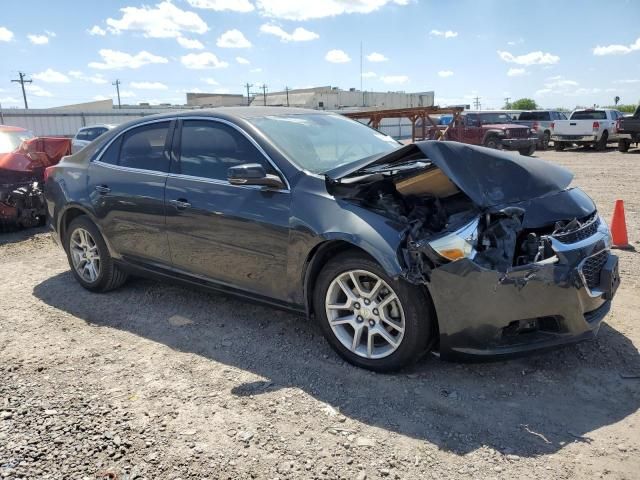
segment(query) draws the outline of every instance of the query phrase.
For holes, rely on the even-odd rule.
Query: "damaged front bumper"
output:
[[[563,243],[555,239],[551,240],[555,256],[539,262],[512,268],[505,272],[487,269],[467,257],[433,269],[428,285],[439,320],[441,357],[447,359],[482,358],[499,358],[547,349],[592,338],[597,332],[601,321],[609,310],[611,301],[619,283],[616,256],[610,253],[610,236],[605,223],[601,220],[597,231],[590,237],[572,244]]]

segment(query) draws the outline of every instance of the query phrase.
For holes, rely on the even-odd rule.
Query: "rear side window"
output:
[[[170,121],[140,126],[128,131],[122,136],[122,142],[120,150],[119,161],[118,165],[125,167],[164,172],[168,172],[169,162],[169,158],[166,147]]]
[[[551,120],[550,116],[550,112],[537,112],[534,111],[530,112],[522,112],[519,117],[519,120],[528,121],[547,121]]]
[[[78,131],[75,138],[78,140],[87,140],[87,130],[85,129]]]
[[[575,112],[571,115],[570,120],[607,120],[606,112],[603,110],[591,110],[589,111],[581,111]]]
[[[107,163],[113,165],[117,165],[122,141],[122,136],[119,136],[106,150],[100,158],[100,162]]]
[[[245,136],[230,126],[215,121],[193,120],[187,120],[183,122],[180,144],[180,160],[177,173],[198,177],[220,180],[227,180],[229,167],[249,163],[260,163],[268,173],[275,173],[266,159]]]
[[[92,141],[107,131],[107,129],[103,127],[98,127],[94,128],[88,129],[84,132],[85,136],[82,140]]]

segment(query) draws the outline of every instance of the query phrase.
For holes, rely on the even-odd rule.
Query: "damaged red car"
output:
[[[46,220],[46,211],[42,189],[45,173],[45,169],[58,163],[62,157],[71,153],[71,140],[64,138],[42,137],[34,137],[33,133],[23,128],[0,125],[0,228],[27,228],[44,224]]]

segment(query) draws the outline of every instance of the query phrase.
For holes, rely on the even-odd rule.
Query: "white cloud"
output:
[[[264,16],[289,20],[304,20],[315,19],[353,13],[370,13],[379,9],[388,4],[407,5],[410,0],[316,0],[312,1],[290,0],[257,0],[256,4]]]
[[[555,64],[559,62],[560,57],[549,53],[545,53],[541,51],[536,51],[526,54],[518,56],[515,56],[509,52],[503,51],[497,51],[500,58],[505,62],[528,66],[538,64]]]
[[[97,95],[93,97],[93,100],[99,101],[108,100],[112,98],[112,97],[107,96],[103,95]]]
[[[262,68],[255,68],[250,70],[251,73],[260,73],[262,72]]]
[[[123,31],[141,31],[145,37],[156,38],[172,38],[182,36],[183,32],[202,34],[208,31],[208,26],[197,13],[182,10],[167,0],[152,7],[144,5],[140,8],[134,7],[125,7],[120,9],[123,16],[119,19],[108,18],[106,22],[111,32],[117,34]]]
[[[566,79],[563,76],[560,75],[556,76],[547,78],[547,83],[544,84],[545,88],[552,89],[561,89],[571,87],[576,87],[580,84],[577,81]]]
[[[87,65],[91,68],[105,70],[109,69],[136,68],[150,64],[164,64],[169,62],[166,58],[152,54],[146,51],[141,51],[134,55],[119,51],[108,49],[102,49],[98,51],[102,58],[103,62],[91,62]]]
[[[454,75],[454,72],[450,70],[444,70],[438,72],[438,76],[443,77],[441,78],[446,78]]]
[[[46,44],[49,42],[49,38],[47,35],[29,34],[28,33],[27,37],[32,44],[37,45],[41,45]]]
[[[246,38],[242,32],[236,29],[232,29],[223,33],[217,40],[216,45],[222,48],[250,48],[252,45],[250,41]]]
[[[0,99],[0,103],[5,105],[5,106],[9,104],[18,104],[23,101],[13,97],[1,97]]]
[[[215,86],[220,84],[214,79],[212,78],[202,78],[201,80],[205,83],[209,85],[212,85]],[[194,90],[189,90],[192,91]]]
[[[207,9],[217,11],[223,11],[228,10],[243,13],[251,12],[255,9],[254,5],[248,0],[187,0],[190,5],[195,8]]]
[[[246,65],[250,64],[250,61],[247,59],[239,56],[235,58],[237,63]]]
[[[376,52],[372,52],[372,53],[366,56],[367,60],[370,62],[384,62],[388,61],[388,58],[384,55],[380,53]]]
[[[73,70],[68,72],[68,75],[72,77],[77,79],[91,82],[95,84],[106,84],[107,80],[103,76],[102,74],[97,74],[89,76],[80,71]]]
[[[25,89],[31,94],[38,97],[52,97],[53,95],[52,93],[37,85],[30,84],[25,86]]]
[[[6,28],[7,27],[1,27],[0,25],[0,41],[8,42],[12,40],[14,36],[13,32]]]
[[[374,72],[370,71],[368,72],[364,72],[362,75],[363,78],[373,78],[377,77],[377,74]]]
[[[614,80],[613,83],[616,84],[632,84],[639,83],[640,81],[639,79],[622,79],[618,80]]]
[[[107,32],[104,29],[97,25],[94,25],[92,28],[87,30],[87,31],[90,35],[97,36],[105,36]]]
[[[521,37],[517,40],[513,41],[509,41],[506,43],[510,46],[515,46],[524,43],[524,39]]]
[[[45,34],[49,36],[50,38],[54,38],[58,35],[55,32],[47,30],[45,30]]]
[[[181,36],[176,38],[178,44],[184,48],[189,49],[194,49],[199,50],[204,49],[204,46],[199,40],[195,39],[189,39]]]
[[[388,84],[403,84],[408,82],[409,81],[409,77],[404,75],[397,75],[393,76],[383,76],[380,78],[383,83]]]
[[[624,55],[640,50],[640,36],[634,43],[629,45],[613,44],[606,46],[596,46],[593,50],[593,54],[597,56],[616,55]]]
[[[148,90],[167,90],[168,88],[166,85],[160,82],[153,82],[144,81],[140,82],[130,82],[129,84],[132,88]]]
[[[524,68],[510,68],[507,72],[507,76],[511,77],[520,76],[526,75],[526,69]]]
[[[343,51],[338,49],[334,49],[327,52],[325,56],[325,60],[332,63],[346,63],[351,61],[350,57]]]
[[[135,92],[126,90],[122,90],[121,92],[120,90],[120,97],[123,98],[132,98],[137,96]],[[115,96],[116,96],[116,94],[112,95]]]
[[[213,90],[213,93],[218,94],[229,94],[230,92],[231,91],[227,88],[218,88]]]
[[[67,83],[71,80],[64,74],[60,72],[54,70],[49,68],[45,71],[38,73],[32,75],[34,79],[48,83]]]
[[[181,61],[184,66],[190,69],[200,69],[223,68],[228,67],[228,63],[220,60],[213,53],[207,52],[203,52],[201,53],[192,53],[181,57]]]
[[[290,33],[287,32],[279,26],[272,24],[262,24],[259,30],[263,33],[274,35],[280,38],[282,42],[287,42],[294,41],[292,42],[310,41],[319,38],[318,34],[301,27],[297,27]]]
[[[430,35],[432,36],[443,37],[446,39],[450,38],[454,38],[458,36],[458,32],[453,31],[449,30],[443,31],[435,29],[430,31]]]

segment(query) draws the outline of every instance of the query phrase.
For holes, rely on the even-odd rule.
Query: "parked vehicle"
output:
[[[474,112],[470,111],[461,113],[456,122],[447,129],[444,139],[476,145],[481,145],[491,148],[498,149],[517,150],[523,155],[531,155],[536,151],[537,133],[529,128],[522,125],[515,124],[511,114],[502,112]]]
[[[627,152],[633,143],[635,143],[637,148],[640,143],[640,105],[638,107],[632,116],[620,117],[617,121],[617,128],[620,138],[618,145],[619,152]]]
[[[554,141],[555,151],[561,151],[574,144],[584,146],[592,146],[599,150],[604,150],[609,142],[618,141],[619,137],[616,124],[618,119],[624,115],[620,112],[613,109],[580,109],[572,112],[568,120],[556,120],[552,122],[552,132],[551,139]]]
[[[537,149],[541,150],[545,150],[549,147],[549,143],[551,138],[551,123],[558,120],[566,120],[567,118],[563,112],[551,110],[536,110],[532,111],[524,111],[519,114],[518,119],[513,121],[514,124],[525,125],[537,133]]]
[[[114,128],[116,125],[104,124],[99,125],[94,125],[80,128],[72,140],[72,152],[76,153],[86,146],[101,135],[109,130]]]
[[[503,356],[557,346],[594,337],[619,283],[617,257],[610,253],[610,236],[591,199],[578,188],[568,188],[573,174],[549,162],[454,142],[428,141],[403,146],[389,137],[341,115],[296,108],[268,107],[239,107],[163,114],[130,122],[115,129],[47,171],[46,200],[55,236],[61,242],[76,280],[89,291],[104,292],[121,286],[131,272],[232,293],[315,316],[328,342],[342,357],[361,367],[384,372],[400,368],[436,348],[443,358]]]
[[[70,140],[63,138],[37,138],[28,130],[18,127],[0,125],[0,231],[10,228],[26,228],[45,223],[46,215],[44,199],[42,193],[42,185],[44,169],[49,166],[56,164],[64,155],[70,154]]]

